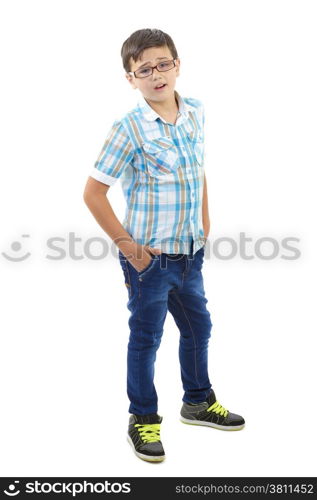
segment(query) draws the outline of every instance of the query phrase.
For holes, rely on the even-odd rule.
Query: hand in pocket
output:
[[[146,269],[150,264],[153,258],[152,255],[157,255],[163,252],[159,249],[155,248],[145,245],[138,245],[135,254],[129,259],[128,259],[130,263],[139,273]]]

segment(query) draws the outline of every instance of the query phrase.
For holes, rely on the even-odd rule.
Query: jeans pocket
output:
[[[197,269],[195,270],[201,271],[203,264],[204,260],[205,246],[203,246],[195,253],[194,258],[194,267]]]
[[[129,269],[127,265],[127,260],[120,251],[119,254],[119,260],[124,276],[124,281],[125,285],[128,290],[129,298],[131,295],[131,280],[130,273]]]
[[[145,275],[149,273],[154,267],[155,264],[158,260],[158,256],[151,254],[151,260],[145,269],[144,269],[139,272],[138,273],[138,277],[140,281],[142,281]]]

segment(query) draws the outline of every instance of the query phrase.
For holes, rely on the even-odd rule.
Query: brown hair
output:
[[[141,57],[144,50],[151,47],[158,47],[167,46],[172,54],[173,59],[178,58],[177,50],[172,39],[169,35],[158,29],[142,29],[136,31],[130,35],[128,39],[126,39],[121,48],[121,55],[124,69],[127,73],[131,71],[130,64],[130,57],[136,62]]]

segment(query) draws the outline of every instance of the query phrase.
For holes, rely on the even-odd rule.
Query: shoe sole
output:
[[[133,450],[136,456],[141,459],[148,462],[161,462],[165,459],[165,455],[159,456],[153,456],[145,455],[141,453],[137,452],[131,439],[129,435],[127,435],[127,439]]]
[[[245,424],[234,426],[221,426],[221,425],[210,422],[195,420],[187,419],[181,416],[179,420],[185,424],[194,425],[206,426],[215,428],[221,430],[231,431],[235,431],[240,430],[244,428]]]

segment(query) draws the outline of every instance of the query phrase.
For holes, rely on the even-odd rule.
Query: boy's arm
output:
[[[116,216],[106,195],[110,186],[94,179],[90,176],[87,181],[83,195],[84,201],[87,206],[99,224],[136,269],[140,272],[150,261],[149,254],[142,252],[143,246],[136,243],[130,235],[124,228]],[[159,250],[146,247],[152,253],[160,252]]]
[[[123,254],[127,256],[134,252],[136,243],[134,241],[124,228],[116,216],[106,195],[110,186],[99,181],[91,177],[89,177],[87,181],[83,195],[84,200],[87,206],[101,227],[121,250]]]
[[[205,173],[204,176],[203,196],[202,207],[202,218],[204,233],[206,240],[208,236],[210,231],[210,222],[208,204],[207,183]]]

